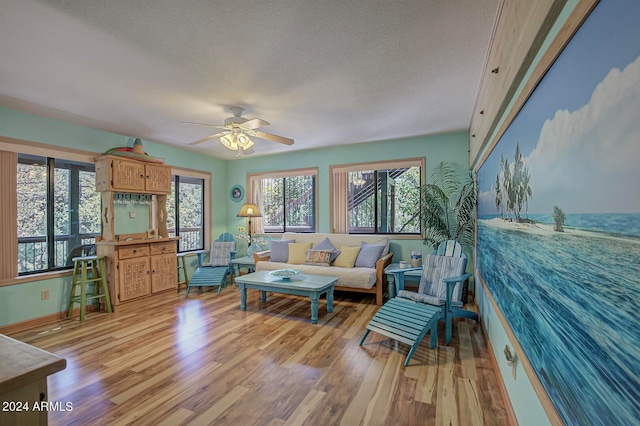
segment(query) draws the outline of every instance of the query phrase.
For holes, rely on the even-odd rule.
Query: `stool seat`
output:
[[[107,312],[111,313],[112,311],[107,281],[105,273],[104,256],[95,255],[93,256],[82,256],[73,258],[74,269],[69,299],[69,305],[67,317],[72,317],[74,303],[80,304],[80,321],[85,320],[86,304],[87,301],[93,300],[95,308],[99,308],[98,300],[103,298]],[[96,283],[92,288],[90,293],[88,288],[90,283]],[[78,286],[80,287],[80,295],[75,294]]]

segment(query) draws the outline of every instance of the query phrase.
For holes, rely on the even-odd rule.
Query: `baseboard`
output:
[[[0,326],[0,334],[4,334],[6,335],[25,331],[46,325],[50,325],[65,319],[67,318],[67,310],[47,315],[23,321],[3,326]],[[79,307],[73,310],[72,314],[72,318],[77,318],[80,314],[80,310]],[[93,305],[87,305],[87,312],[93,311]]]
[[[500,394],[501,395],[506,412],[509,425],[519,425],[509,398],[507,390],[499,370],[498,362],[495,356],[491,343],[487,334],[483,323],[481,323],[481,328],[487,347],[491,364],[495,375],[498,380],[498,386]]]

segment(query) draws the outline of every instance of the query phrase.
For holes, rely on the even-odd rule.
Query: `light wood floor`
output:
[[[115,314],[89,313],[83,324],[74,319],[20,333],[13,333],[12,337],[67,358],[67,369],[49,377],[49,401],[72,402],[73,411],[49,413],[50,425],[116,425],[139,424],[162,425],[433,425],[505,425],[508,419],[479,324],[463,319],[454,321],[454,339],[449,346],[443,345],[444,328],[440,328],[438,349],[429,350],[427,335],[407,367],[402,366],[409,347],[372,332],[361,348],[358,343],[365,326],[377,309],[371,296],[337,292],[333,313],[327,314],[325,299],[320,300],[319,324],[311,325],[309,298],[270,294],[266,303],[260,302],[258,291],[248,291],[247,312],[240,311],[238,288],[228,287],[219,296],[213,291],[193,292],[185,300],[184,293],[164,293],[121,308]]]

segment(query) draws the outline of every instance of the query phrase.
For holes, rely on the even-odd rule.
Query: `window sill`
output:
[[[0,280],[0,287],[16,285],[23,284],[31,282],[40,281],[62,277],[67,276],[72,276],[73,270],[71,269],[69,270],[46,272],[30,275],[13,278],[8,279]]]

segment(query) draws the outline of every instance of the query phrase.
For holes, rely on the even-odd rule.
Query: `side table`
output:
[[[395,297],[397,291],[404,289],[404,278],[405,274],[411,276],[420,277],[422,273],[422,267],[412,267],[400,268],[399,263],[393,263],[384,268],[384,273],[393,278],[388,283],[388,290],[390,299]]]
[[[235,258],[230,262],[234,265],[234,269],[237,270],[237,275],[240,276],[240,272],[241,268],[246,268],[249,273],[254,272],[255,268],[255,264],[253,256],[244,256],[246,257]]]

